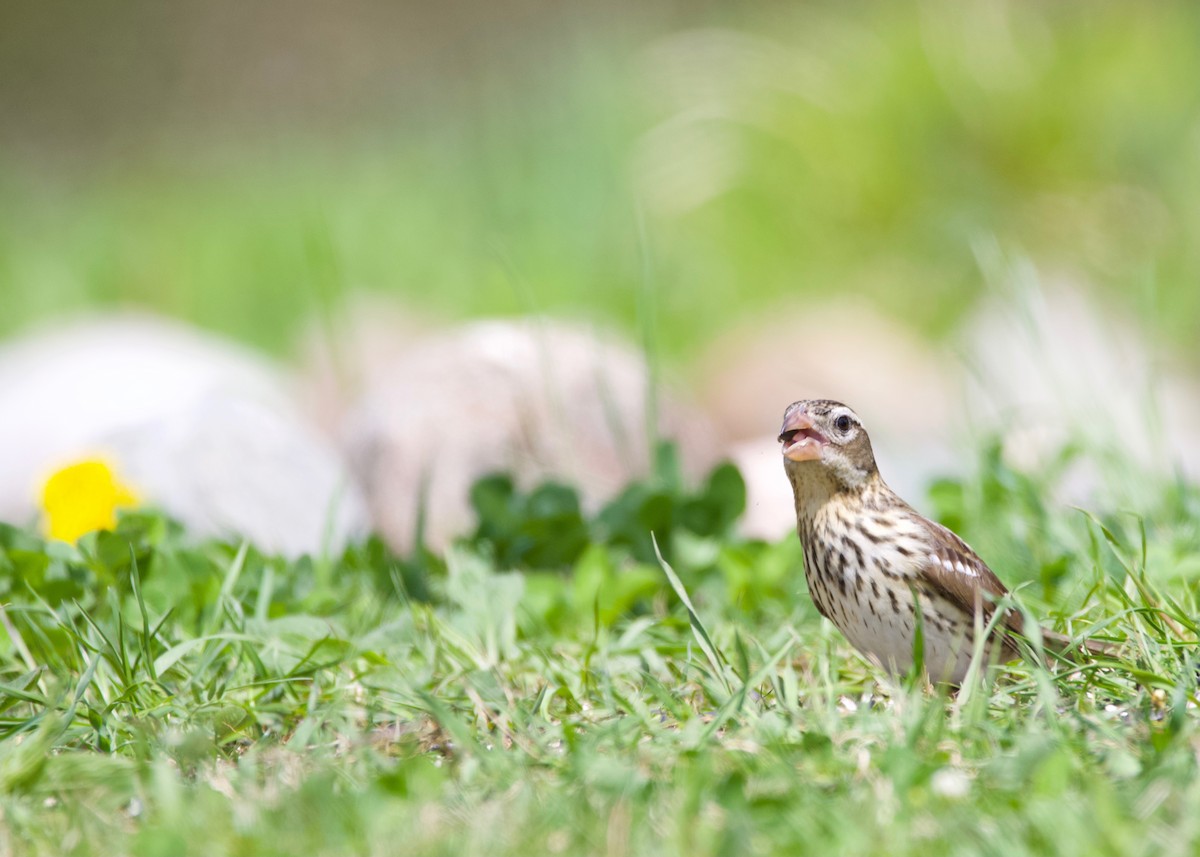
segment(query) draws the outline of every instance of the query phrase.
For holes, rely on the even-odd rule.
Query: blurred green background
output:
[[[947,332],[985,286],[977,255],[982,242],[1030,257],[1042,267],[1090,283],[1199,359],[1194,333],[1200,300],[1200,7],[1194,3],[1029,2],[572,3],[526,0],[502,4],[350,2],[17,3],[8,0],[0,21],[0,336],[68,310],[96,305],[147,306],[285,354],[305,321],[357,290],[388,292],[445,318],[549,309],[653,333],[667,359],[683,363],[735,317],[769,310],[781,301],[855,293],[932,336]]]

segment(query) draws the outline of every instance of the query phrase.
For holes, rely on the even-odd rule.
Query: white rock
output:
[[[1069,498],[1085,502],[1099,491],[1131,501],[1148,483],[1143,476],[1179,473],[1200,479],[1200,387],[1160,345],[1155,345],[1130,317],[1120,317],[1080,289],[1062,282],[1044,288],[1032,268],[1018,270],[1008,291],[985,300],[964,326],[961,338],[967,369],[966,407],[976,433],[1003,433],[1005,457],[1015,466],[1030,473],[1042,467],[1070,441],[1081,442],[1090,456],[1073,470],[1064,490]]]
[[[346,415],[373,386],[386,383],[394,368],[415,345],[444,328],[446,324],[389,296],[358,292],[351,295],[313,323],[301,335],[297,349],[300,377],[299,393],[305,409],[326,434],[336,438],[343,427]]]
[[[480,475],[509,470],[526,486],[549,476],[578,486],[586,503],[595,506],[648,470],[652,451],[647,402],[651,382],[644,360],[632,347],[584,327],[559,321],[530,319],[515,321],[483,321],[444,331],[419,341],[390,362],[377,364],[367,377],[363,398],[348,420],[345,435],[357,472],[366,488],[374,523],[397,551],[411,547],[423,503],[426,541],[436,547],[468,529],[473,521],[468,501],[470,486]],[[663,433],[679,439],[685,469],[694,476],[715,462],[719,443],[706,419],[660,392],[658,425]]]
[[[0,346],[0,518],[27,525],[36,519],[39,486],[53,470],[97,453],[113,461],[120,475],[142,498],[181,520],[193,535],[245,536],[262,549],[292,555],[320,552],[326,544],[336,550],[367,527],[364,505],[333,448],[305,423],[292,403],[287,376],[261,357],[226,341],[159,318],[122,314],[61,323]]]
[[[740,471],[746,484],[746,511],[739,524],[739,532],[748,537],[774,541],[796,530],[796,523],[791,486],[784,474],[779,445],[774,438],[762,438],[734,444],[728,452],[730,458]]]

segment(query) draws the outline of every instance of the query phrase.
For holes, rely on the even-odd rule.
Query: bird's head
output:
[[[844,490],[859,488],[878,472],[869,438],[857,414],[849,407],[839,402],[827,400],[802,400],[787,406],[779,436],[785,467],[792,481],[828,481],[836,488]]]

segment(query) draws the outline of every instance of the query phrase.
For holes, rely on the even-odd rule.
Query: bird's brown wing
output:
[[[1008,590],[982,559],[956,534],[937,523],[924,519],[924,523],[928,529],[932,548],[921,569],[922,575],[933,590],[964,610],[969,616],[980,610],[984,623],[990,621],[999,600],[1008,594]],[[1045,648],[1060,654],[1076,647],[1068,637],[1046,629],[1039,629]],[[1008,633],[1024,636],[1025,624],[1023,615],[1017,609],[1007,609],[998,626]],[[1096,640],[1084,639],[1077,646],[1095,655],[1113,655],[1117,648],[1112,644]],[[1017,649],[1010,638],[1008,646],[1009,653],[1016,655]]]
[[[933,590],[969,615],[981,614],[984,623],[990,620],[996,608],[997,602],[1008,594],[1008,590],[988,566],[964,541],[951,531],[937,523],[923,519],[923,523],[928,531],[930,551],[921,567],[921,575]],[[1023,618],[1017,610],[1007,610],[1001,626],[1018,633],[1023,630]]]

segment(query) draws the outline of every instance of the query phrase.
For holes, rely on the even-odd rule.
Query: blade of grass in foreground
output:
[[[687,609],[692,630],[701,648],[704,652],[712,668],[714,675],[722,684],[727,693],[732,693],[732,688],[729,683],[722,665],[722,660],[707,630],[698,615],[682,582],[671,566],[663,557],[655,536],[652,532],[651,538],[657,559],[673,589]]]

